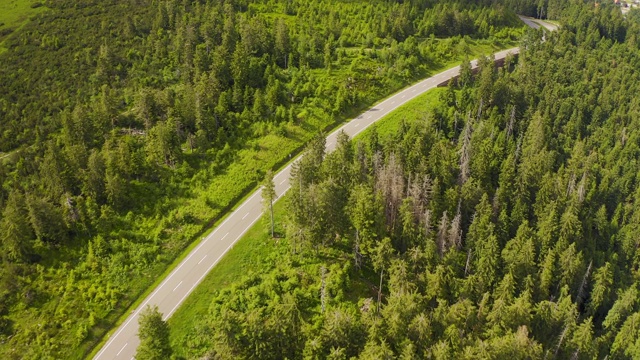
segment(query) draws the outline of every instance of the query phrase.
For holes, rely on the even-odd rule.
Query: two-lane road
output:
[[[106,344],[93,359],[133,359],[139,342],[137,335],[139,314],[148,305],[157,305],[165,319],[170,317],[193,290],[224,255],[236,242],[260,217],[262,212],[261,198],[261,189],[258,189],[245,201],[229,214],[227,218],[196,247],[141,304],[111,336]],[[386,115],[417,96],[458,75],[460,67],[455,67],[424,80],[393,95],[344,125],[329,135],[326,140],[327,152],[334,151],[337,135],[341,130],[353,137]],[[277,196],[281,197],[289,188],[291,164],[279,172],[274,178]],[[499,59],[505,58],[508,53],[518,53],[518,48],[497,52],[494,58]],[[477,67],[474,60],[472,66]]]
[[[538,29],[542,27],[547,30],[552,31],[554,31],[558,29],[558,25],[542,20],[524,16],[519,15],[519,18],[528,26],[534,29]]]

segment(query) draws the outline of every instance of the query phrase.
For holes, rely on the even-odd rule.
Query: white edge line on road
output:
[[[116,355],[116,357],[120,355],[124,349],[128,344],[128,342],[126,343],[125,344]]]
[[[359,129],[352,135],[352,139],[360,133],[365,130],[374,123],[379,120],[383,118],[386,114],[384,111],[383,113],[381,113],[378,119],[377,119],[373,122],[369,124],[367,124],[363,127]],[[432,85],[425,89],[425,92],[435,87],[436,86]]]
[[[180,281],[180,282],[173,290],[174,293],[175,291],[183,282],[184,281]]]
[[[290,186],[287,186],[287,188],[283,190],[282,194],[281,194],[279,198],[278,196],[278,199],[284,195],[290,188]]]
[[[183,266],[206,242],[213,235],[224,226],[229,219],[232,218],[234,213],[238,211],[244,206],[249,203],[251,199],[252,199],[260,193],[260,189],[259,189],[237,209],[229,214],[227,218],[208,235],[205,240],[200,243],[189,255],[188,257],[183,260],[177,268],[173,270],[170,274],[155,290],[150,296],[148,296],[144,303],[135,310],[133,316],[130,315],[129,319],[124,324],[120,326],[118,331],[114,334],[110,336],[109,341],[105,344],[101,350],[94,358],[96,360],[100,358],[117,337],[139,313],[153,298]]]
[[[220,260],[235,244],[260,218],[262,215],[261,211],[260,215],[255,218],[239,235],[223,252],[211,265],[202,275],[192,286],[189,290],[179,301],[174,307],[163,319],[164,320],[168,319],[182,303],[190,294],[193,290]]]
[[[205,255],[198,263],[198,265],[203,262],[201,261],[205,261],[204,260],[207,256],[207,254],[205,254]]]

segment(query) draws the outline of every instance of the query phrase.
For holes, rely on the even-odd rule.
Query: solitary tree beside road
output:
[[[271,236],[274,237],[274,222],[273,203],[276,197],[274,179],[274,175],[272,170],[268,170],[265,176],[262,193],[263,201],[266,210],[270,211],[270,218]]]
[[[140,339],[140,344],[137,350],[135,358],[138,360],[155,360],[170,359],[172,352],[169,339],[170,330],[167,323],[162,319],[162,315],[159,311],[157,306],[147,306],[144,311],[140,314],[139,323],[139,331],[138,335]]]

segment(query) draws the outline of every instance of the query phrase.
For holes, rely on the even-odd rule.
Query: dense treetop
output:
[[[639,89],[639,47],[634,35],[640,28],[634,11],[625,19],[615,7],[575,4],[562,9],[562,29],[552,34],[530,31],[523,40],[521,56],[497,71],[489,59],[482,59],[477,76],[462,73],[459,81],[440,93],[440,103],[421,118],[407,118],[393,134],[379,135],[374,128],[354,145],[343,136],[336,151],[325,156],[322,138],[312,141],[294,172],[285,214],[280,217],[290,251],[268,271],[251,275],[229,288],[218,291],[205,316],[173,343],[188,358],[302,358],[359,359],[597,358],[628,359],[640,357],[640,276],[638,170],[639,105],[634,95]]]
[[[83,1],[49,0],[44,11],[3,40],[7,50],[0,55],[0,165],[0,353],[2,358],[79,358],[192,240],[261,179],[264,171],[277,165],[317,132],[415,80],[480,49],[488,53],[520,38],[524,29],[512,9],[486,1],[372,1],[362,2],[289,0],[165,1]]]

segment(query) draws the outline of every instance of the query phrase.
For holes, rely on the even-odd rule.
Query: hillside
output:
[[[319,138],[310,143],[291,180],[292,188],[275,213],[279,235],[271,240],[268,221],[250,230],[243,253],[231,252],[229,261],[249,272],[238,281],[222,280],[215,270],[205,284],[215,284],[211,298],[195,305],[199,310],[182,309],[170,322],[172,351],[185,358],[246,359],[308,358],[329,359],[594,359],[640,359],[639,243],[638,148],[640,103],[631,95],[639,85],[640,48],[635,35],[640,28],[636,12],[625,19],[614,6],[595,8],[578,3],[563,9],[560,30],[555,33],[528,32],[519,59],[498,70],[485,58],[476,77],[465,71],[450,87],[417,99],[393,119],[367,131],[353,143],[343,136],[336,151],[323,157],[324,142]],[[219,271],[234,272],[230,262]]]
[[[284,162],[317,132],[345,120],[351,114],[418,79],[464,58],[512,45],[525,31],[513,12],[502,6],[487,7],[488,2],[461,2],[418,1],[401,4],[387,1],[351,2],[289,1],[230,1],[222,2],[173,1],[79,1],[49,0],[44,10],[3,40],[6,50],[0,56],[0,159],[0,229],[2,249],[0,295],[0,353],[3,358],[82,358],[127,309],[170,265],[175,258],[261,180],[265,171]]]

